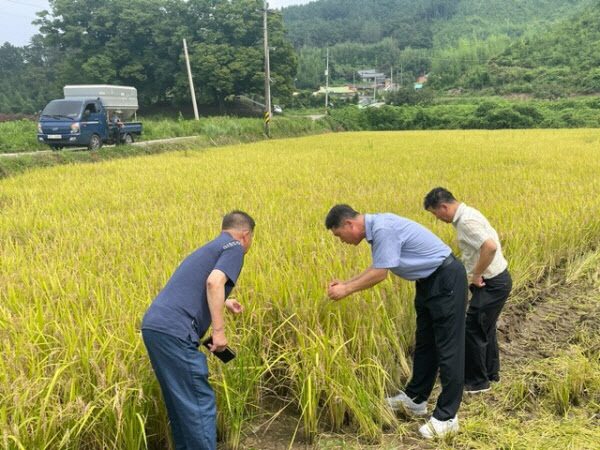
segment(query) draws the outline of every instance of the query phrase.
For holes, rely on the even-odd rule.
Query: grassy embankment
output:
[[[154,117],[148,118],[141,117],[137,119],[143,123],[143,134],[136,140],[143,141],[188,136],[203,136],[210,140],[227,136],[233,141],[244,139],[249,140],[260,139],[264,137],[264,123],[261,119],[251,118],[221,117],[202,117],[199,121],[161,117]],[[38,143],[36,135],[37,122],[26,119],[12,121],[0,122],[0,153],[14,153],[29,152],[39,150],[49,150],[48,146]],[[292,120],[284,117],[274,117],[273,131],[274,137],[288,137],[305,131],[307,122],[304,118],[296,117]]]
[[[139,118],[143,123],[144,131],[138,140],[145,141],[178,137],[198,136],[191,140],[158,143],[142,146],[131,146],[107,147],[94,151],[81,150],[73,152],[61,151],[11,157],[0,157],[0,178],[18,173],[36,167],[43,167],[80,162],[90,162],[138,155],[160,153],[168,150],[206,147],[256,141],[266,139],[263,120],[254,118],[212,117],[198,120],[178,120],[166,118]],[[50,149],[36,141],[36,121],[23,120],[0,123],[0,153],[17,153],[34,152]],[[284,117],[275,117],[271,123],[271,137],[276,138],[293,137],[330,131],[326,123],[299,117],[290,118]]]
[[[540,292],[540,283],[561,276],[598,285],[598,262],[600,190],[599,130],[457,131],[341,134],[238,145],[203,151],[183,151],[146,157],[37,170],[0,181],[0,280],[1,357],[0,362],[0,435],[5,448],[164,448],[169,441],[165,410],[138,331],[142,313],[184,255],[217,234],[222,213],[242,207],[258,220],[254,246],[248,255],[235,295],[247,307],[243,315],[229,319],[228,336],[239,357],[226,366],[211,358],[212,381],[218,393],[219,430],[233,449],[254,433],[248,423],[264,422],[273,415],[261,416],[276,398],[299,418],[296,438],[305,443],[318,439],[324,431],[347,432],[367,443],[384,445],[391,435],[406,445],[422,445],[416,434],[417,422],[395,417],[383,407],[383,396],[405,383],[409,374],[414,328],[413,285],[392,277],[377,287],[333,304],[325,298],[325,282],[335,277],[349,277],[371,263],[367,243],[355,248],[340,244],[323,226],[324,215],[335,202],[348,202],[363,212],[392,211],[424,223],[456,248],[452,226],[436,222],[421,206],[423,194],[436,185],[447,186],[460,198],[481,209],[499,230],[515,283],[514,307],[527,306]],[[489,400],[468,400],[460,413],[462,432],[434,445],[457,448],[589,448],[600,440],[597,418],[600,411],[599,339],[592,320],[588,328],[580,326],[570,345],[539,361],[525,353],[518,366],[508,367]]]

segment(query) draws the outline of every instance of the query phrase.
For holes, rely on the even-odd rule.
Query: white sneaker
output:
[[[454,432],[459,430],[458,417],[456,416],[452,418],[445,421],[441,421],[437,419],[432,416],[429,421],[420,427],[419,431],[422,436],[429,439],[447,434],[447,433]]]
[[[427,402],[416,403],[402,391],[399,394],[393,397],[387,397],[386,401],[390,407],[393,411],[397,411],[404,407],[410,412],[415,415],[421,416],[427,414]]]

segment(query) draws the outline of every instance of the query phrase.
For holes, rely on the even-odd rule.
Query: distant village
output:
[[[313,93],[313,95],[322,95],[326,94],[343,99],[351,98],[358,94],[360,99],[359,105],[372,105],[377,102],[377,91],[393,91],[407,86],[403,81],[393,78],[393,73],[389,76],[374,69],[366,69],[357,71],[360,78],[357,83],[349,84],[345,84],[341,86],[320,86],[318,90]],[[417,78],[412,84],[413,89],[421,89],[427,81],[428,74]]]

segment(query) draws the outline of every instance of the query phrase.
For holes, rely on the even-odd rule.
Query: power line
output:
[[[28,3],[15,0],[3,0],[5,1],[16,4],[20,5],[33,7],[36,8],[41,8],[45,5],[35,5]]]
[[[440,61],[451,61],[474,62],[512,62],[516,63],[523,62],[526,60],[508,59],[500,59],[496,58],[486,59],[466,59],[458,57],[452,58],[446,58],[431,56],[422,56],[419,58]],[[555,58],[555,56],[547,56],[545,57],[538,57],[534,60],[537,61],[551,59]]]
[[[1,13],[0,11],[0,17],[3,16],[17,17],[20,18],[31,20],[31,21],[36,19],[37,18],[26,15],[18,14],[7,12],[2,11]]]

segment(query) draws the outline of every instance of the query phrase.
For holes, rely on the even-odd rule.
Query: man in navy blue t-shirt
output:
[[[235,313],[241,312],[244,308],[237,300],[228,298],[242,269],[245,254],[251,247],[255,222],[246,212],[236,210],[224,215],[221,234],[186,257],[146,311],[142,323],[142,335],[154,370],[162,390],[173,433],[176,449],[216,449],[216,408],[214,392],[208,381],[208,369],[205,355],[196,348],[200,340],[212,323],[212,343],[209,347],[212,352],[222,352],[227,346],[223,313],[224,307]]]
[[[466,273],[463,265],[452,253],[450,248],[433,233],[421,225],[409,219],[388,213],[376,214],[360,214],[348,205],[342,204],[333,207],[327,215],[325,226],[344,243],[358,245],[364,238],[371,246],[373,264],[361,273],[348,280],[332,280],[328,286],[328,297],[334,300],[339,300],[355,292],[370,288],[387,278],[389,271],[402,278],[416,281],[415,307],[417,314],[417,324],[412,376],[404,391],[395,396],[385,399],[393,411],[404,407],[415,415],[427,415],[427,401],[432,391],[439,370],[442,388],[430,420],[418,430],[426,439],[459,430],[457,413],[462,397],[464,373],[464,354],[465,314],[467,295]]]

